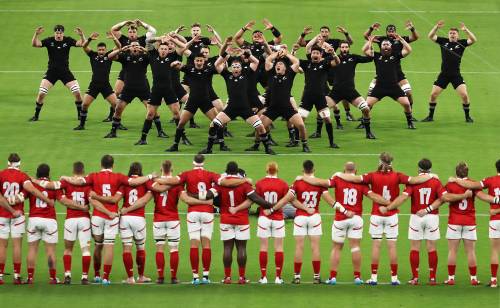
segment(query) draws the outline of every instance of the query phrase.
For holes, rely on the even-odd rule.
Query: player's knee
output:
[[[223,127],[223,124],[219,119],[215,118],[212,120],[212,124],[214,127],[221,128]]]
[[[80,87],[78,83],[78,81],[74,81],[76,82],[70,87],[70,91],[75,95],[80,95]]]
[[[408,83],[407,83],[403,85],[402,84],[401,89],[406,93],[404,94],[411,95],[411,93],[412,89],[410,84]]]
[[[139,250],[145,250],[145,242],[144,240],[140,242],[136,242],[136,249]]]
[[[319,114],[319,116],[323,119],[330,119],[331,114],[329,108],[325,108],[321,110],[320,110],[318,114]]]
[[[362,100],[360,104],[358,105],[358,109],[364,113],[366,111],[368,111],[369,113],[370,108],[368,104],[365,100]]]
[[[40,86],[39,89],[38,97],[40,98],[44,98],[47,94],[49,90],[48,89],[47,87]]]
[[[104,239],[102,244],[105,245],[114,245],[115,241],[115,239],[110,238],[108,239]]]
[[[163,238],[157,238],[159,239],[154,239],[155,241],[155,245],[160,246],[166,245],[165,244],[165,239]]]
[[[359,246],[356,246],[352,247],[350,251],[354,254],[355,253],[360,252],[360,248]]]
[[[307,110],[300,107],[299,107],[298,111],[299,115],[303,118],[307,118],[310,112],[310,111]]]
[[[261,120],[259,119],[257,119],[253,124],[252,122],[252,126],[255,130],[256,129],[259,127],[263,127],[263,124]]]

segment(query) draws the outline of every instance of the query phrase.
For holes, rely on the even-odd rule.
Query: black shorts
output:
[[[454,89],[455,89],[462,84],[465,84],[465,80],[464,82],[462,75],[460,73],[456,75],[448,75],[441,73],[437,76],[437,80],[433,84],[443,89],[446,89],[449,83],[451,83]]]
[[[59,80],[64,84],[68,84],[67,83],[75,80],[75,78],[71,71],[68,69],[48,69],[45,74],[43,78],[47,80],[53,85]]]
[[[369,95],[370,97],[374,97],[380,100],[387,96],[391,97],[394,101],[401,97],[406,97],[406,95],[399,85],[395,84],[390,86],[385,86],[375,85],[375,87],[374,87]]]
[[[123,81],[124,83],[125,79],[125,72],[122,68],[122,70],[120,70],[117,80]]]
[[[212,101],[219,99],[218,95],[216,94],[215,90],[214,90],[212,85],[210,85],[208,91],[209,89],[209,98],[210,102],[214,102]]]
[[[258,94],[252,94],[254,95],[249,95],[249,98],[248,98],[251,108],[255,108],[258,110],[260,110],[264,108],[265,107],[263,103],[261,101]]]
[[[128,88],[126,84],[119,96],[120,100],[125,102],[128,104],[132,102],[134,98],[138,98],[142,101],[149,101],[150,97],[150,92],[149,87],[137,88],[133,88],[129,87]]]
[[[348,102],[352,102],[352,101],[361,96],[357,90],[353,88],[341,89],[343,88],[338,87],[332,89],[328,96],[330,97],[337,103],[341,102],[343,100],[347,100]]]
[[[325,96],[323,95],[312,95],[304,94],[302,97],[301,101],[300,108],[310,111],[312,110],[313,106],[315,107],[317,111],[324,110],[322,109],[328,108]]]
[[[399,82],[406,79],[406,77],[402,70],[400,68],[397,73],[397,78],[398,82]]]
[[[267,108],[263,115],[274,121],[279,117],[283,117],[287,121],[296,114],[298,113],[289,102],[288,104],[278,105],[271,106]]]
[[[109,82],[105,83],[101,83],[93,82],[91,81],[87,90],[86,93],[95,99],[100,93],[105,99],[109,96],[114,93],[113,89],[110,84]]]
[[[323,90],[324,97],[325,96],[327,96],[330,91],[331,91],[328,85],[328,83],[325,83]]]
[[[180,82],[176,82],[172,84],[172,87],[178,100],[181,100],[187,93],[187,92]]]
[[[229,104],[229,101],[225,109],[221,112],[223,112],[232,120],[236,119],[238,116],[244,119],[245,120],[255,115],[255,114],[250,107],[244,107],[238,106],[232,107],[230,102]]]
[[[151,96],[149,104],[156,106],[160,106],[163,99],[167,105],[169,105],[178,102],[177,96],[176,95],[174,91],[171,87],[157,87],[153,85],[153,87],[151,91]]]
[[[193,114],[195,114],[199,108],[203,113],[206,113],[212,109],[213,108],[214,108],[211,102],[212,101],[207,101],[207,98],[197,98],[190,96],[184,107],[184,110],[188,111]]]

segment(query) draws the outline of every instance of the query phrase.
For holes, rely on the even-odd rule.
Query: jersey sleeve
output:
[[[211,175],[211,179],[212,183],[218,183],[221,177],[221,175],[214,172],[212,172]]]
[[[410,37],[408,36],[402,36],[403,39],[408,43],[410,43]]]
[[[438,196],[440,198],[446,193],[446,189],[443,186],[439,180],[437,180],[435,185],[435,189]]]
[[[442,37],[437,37],[436,41],[435,42],[440,45],[442,45],[447,42],[448,42],[450,41],[446,38]]]
[[[89,58],[93,58],[93,57],[97,56],[97,52],[96,52],[92,50],[88,52],[87,55]],[[106,57],[108,54],[107,52]]]
[[[51,40],[50,38],[46,38],[41,41],[42,45],[42,47],[47,47],[49,44]]]
[[[413,192],[413,187],[410,185],[406,185],[406,186],[403,192],[404,193],[407,195],[411,195]]]
[[[227,79],[230,75],[231,73],[226,69],[225,69],[219,74],[225,79]]]
[[[67,37],[67,42],[69,45],[70,46],[75,47],[77,42],[76,40],[71,37]]]
[[[405,184],[405,185],[409,184],[410,177],[402,173],[399,173],[398,171],[398,175],[399,183],[401,184]]]
[[[469,46],[468,40],[466,39],[462,39],[458,41],[459,44],[465,47]]]
[[[244,183],[243,186],[244,184],[244,192],[247,196],[248,195],[254,192],[255,190],[252,185],[248,183]]]
[[[186,183],[187,177],[186,173],[184,172],[180,173],[177,177],[179,179],[179,183],[180,185],[184,185]]]
[[[308,63],[308,61],[306,60],[300,59],[299,62],[299,66],[303,69],[305,69]]]
[[[367,196],[370,191],[371,193],[371,189],[367,186],[369,185],[362,185],[361,191],[363,195]]]
[[[125,175],[120,173],[118,176],[118,182],[121,184],[119,185],[125,186],[129,185],[129,177]]]
[[[367,173],[363,175],[362,176],[362,183],[365,184],[372,184],[373,180],[373,174],[371,173]]]
[[[336,178],[337,177],[333,176],[328,180],[329,182],[329,187],[332,188],[336,187]]]
[[[488,178],[486,178],[480,181],[480,184],[483,189],[485,188],[489,188],[491,186],[492,182],[492,178],[490,177]]]

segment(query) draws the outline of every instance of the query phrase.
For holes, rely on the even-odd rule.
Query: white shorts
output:
[[[397,239],[398,235],[398,216],[399,215],[395,214],[391,216],[385,216],[371,215],[370,220],[369,234],[371,235],[372,239],[382,239],[385,233],[386,239]]]
[[[419,215],[411,214],[409,224],[408,238],[411,240],[431,240],[435,241],[440,239],[439,220],[439,215],[433,214],[428,214],[422,217],[417,216]]]
[[[0,217],[0,239],[8,239],[9,235],[13,238],[21,238],[25,232],[25,216],[23,215],[17,218],[10,218]]]
[[[363,232],[363,221],[362,217],[356,215],[351,218],[345,219],[340,221],[334,220],[332,226],[332,240],[337,243],[344,243],[346,238],[353,239],[361,239]]]
[[[86,247],[90,246],[91,236],[91,225],[89,217],[81,217],[77,218],[70,218],[65,220],[64,227],[64,240],[75,242],[78,238],[80,243],[80,247]]]
[[[257,237],[262,238],[270,238],[268,237],[277,238],[285,238],[285,224],[284,220],[272,220],[265,216],[259,216],[258,220],[257,231]]]
[[[136,216],[121,216],[119,228],[120,228],[120,238],[125,239],[132,238],[137,242],[135,243],[142,242],[146,239],[146,221],[144,217]]]
[[[296,216],[294,219],[294,225],[293,236],[318,236],[322,235],[321,216],[317,213],[310,216]]]
[[[55,219],[36,217],[32,217],[34,218],[29,218],[27,231],[28,233],[28,242],[34,242],[42,239],[45,243],[54,244],[58,243],[58,229],[57,222]]]
[[[169,246],[178,246],[180,239],[181,229],[180,225],[180,221],[165,221],[161,222],[153,222],[153,234],[155,241],[160,242],[168,241]]]
[[[91,220],[92,230],[92,235],[99,236],[104,234],[104,240],[115,240],[116,236],[118,233],[119,218],[117,217],[113,219],[107,219],[97,216],[92,216]]]
[[[489,223],[489,238],[493,239],[497,239],[500,238],[500,220],[491,220]]]
[[[187,215],[187,226],[189,237],[189,239],[199,240],[203,237],[209,239],[211,239],[213,231],[214,221],[214,214],[205,212],[189,212]]]
[[[453,225],[449,224],[448,225],[446,236],[447,239],[456,240],[464,239],[473,241],[477,240],[476,226],[457,225]]]
[[[245,241],[250,239],[250,226],[248,225],[242,225],[222,224],[221,222],[220,226],[221,240],[224,241],[234,239],[239,240],[243,240]]]

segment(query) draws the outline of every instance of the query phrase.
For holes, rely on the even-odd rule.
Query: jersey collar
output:
[[[112,172],[112,169],[101,169],[101,172]]]
[[[267,178],[279,178],[276,176],[266,175],[268,176],[264,176]]]

